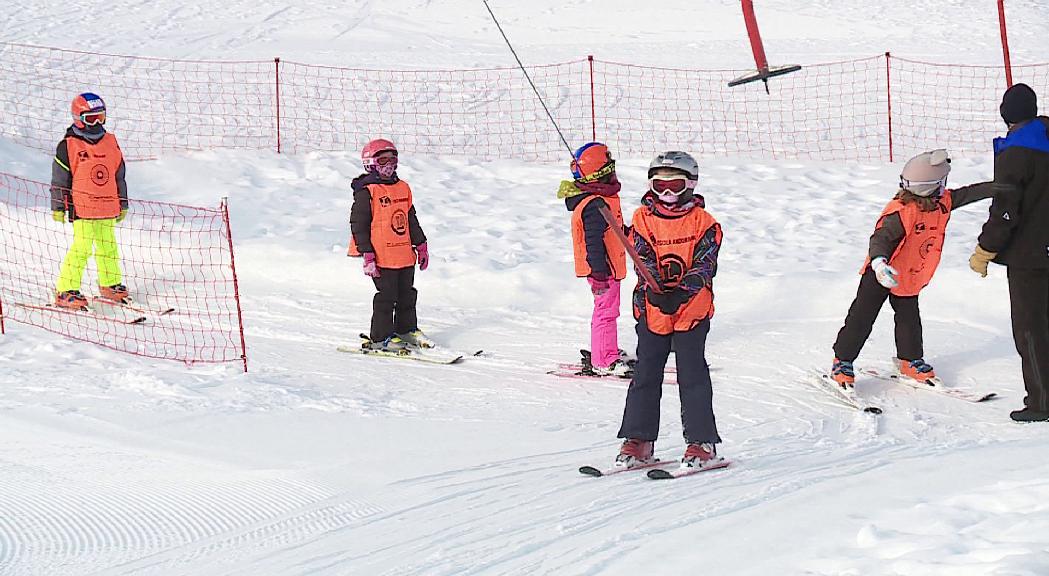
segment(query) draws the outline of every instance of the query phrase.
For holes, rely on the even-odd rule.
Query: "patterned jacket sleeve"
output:
[[[719,224],[715,223],[706,230],[695,248],[691,265],[682,278],[678,287],[686,292],[691,297],[698,293],[705,287],[710,288],[717,271],[717,261],[721,243],[722,232]]]

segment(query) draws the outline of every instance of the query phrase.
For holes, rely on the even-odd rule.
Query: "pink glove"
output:
[[[610,277],[606,275],[594,275],[587,277],[589,285],[590,284],[592,292],[594,296],[599,296],[610,290],[612,281]]]
[[[380,278],[380,272],[376,260],[375,254],[371,252],[368,252],[363,254],[364,261],[363,270],[366,275],[373,278]]]
[[[428,249],[427,244],[428,243],[424,242],[415,248],[418,260],[419,269],[423,271],[427,269],[429,260],[428,255]]]

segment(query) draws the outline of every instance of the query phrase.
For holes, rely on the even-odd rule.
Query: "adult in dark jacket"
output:
[[[970,261],[970,268],[986,277],[988,263],[992,261],[1007,267],[1014,341],[1021,360],[1026,392],[1025,407],[1010,414],[1015,421],[1049,421],[1049,117],[1037,117],[1037,99],[1032,89],[1025,84],[1016,84],[1005,92],[999,111],[1008,126],[1008,135],[994,140],[994,196],[989,215]]]

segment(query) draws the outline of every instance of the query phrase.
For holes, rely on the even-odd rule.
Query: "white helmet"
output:
[[[683,171],[693,180],[698,180],[699,176],[699,167],[697,161],[688,153],[681,151],[668,151],[658,155],[649,165],[648,175],[649,179],[657,168],[670,168]]]
[[[948,153],[946,149],[937,149],[916,155],[906,163],[900,177],[900,188],[920,197],[928,197],[940,194],[946,185],[946,181],[951,169]]]

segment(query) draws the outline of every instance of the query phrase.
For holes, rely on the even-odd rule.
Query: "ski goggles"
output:
[[[681,175],[673,176],[654,176],[649,179],[649,190],[654,193],[660,195],[668,194],[672,195],[679,196],[687,190],[695,187],[698,182]]]
[[[590,174],[577,179],[576,181],[582,183],[588,183],[597,181],[615,172],[615,160],[608,160],[610,161],[601,168]]]
[[[947,175],[942,178],[931,181],[913,181],[900,177],[900,187],[907,191],[920,197],[940,196],[946,188]]]
[[[103,109],[102,111],[92,111],[81,113],[79,119],[80,117],[81,122],[88,126],[92,126],[104,124],[106,120],[106,113]]]
[[[396,150],[385,150],[380,152],[377,156],[373,157],[372,161],[378,165],[385,165],[397,162],[398,154]]]

